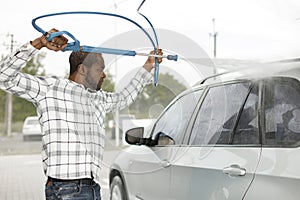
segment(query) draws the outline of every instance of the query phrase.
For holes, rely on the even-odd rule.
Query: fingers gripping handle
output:
[[[67,45],[62,51],[80,51],[80,44],[79,40],[76,39],[72,34],[67,31],[57,31],[59,32],[48,33],[46,36],[47,41],[52,41],[52,39],[61,35],[65,35],[64,34],[68,36],[72,39],[73,39],[74,42],[69,42]]]

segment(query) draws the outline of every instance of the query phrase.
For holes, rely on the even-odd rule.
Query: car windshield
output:
[[[28,120],[26,124],[29,125],[38,125],[39,124],[37,119],[31,119],[29,120]]]

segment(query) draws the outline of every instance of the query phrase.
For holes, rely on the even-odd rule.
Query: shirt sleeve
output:
[[[37,50],[28,42],[22,46],[17,50],[7,57],[0,62],[0,89],[8,92],[12,94],[30,101],[35,103],[45,90],[46,90],[47,84],[44,78],[40,77],[36,77],[31,75],[20,72],[20,71],[32,57],[36,54]]]
[[[131,80],[128,84],[128,85],[124,87],[121,91],[116,93],[112,93],[102,92],[101,98],[100,96],[100,102],[101,100],[103,101],[98,103],[103,103],[106,112],[110,112],[114,111],[118,109],[122,109],[130,105],[135,100],[138,95],[143,89],[146,86],[152,82],[152,75],[142,67]]]

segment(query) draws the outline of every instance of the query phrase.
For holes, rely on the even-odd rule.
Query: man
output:
[[[99,177],[101,168],[100,164],[102,160],[103,156],[105,134],[104,129],[105,114],[114,110],[123,108],[131,104],[138,94],[151,80],[151,76],[150,72],[154,65],[154,61],[153,57],[149,57],[144,65],[137,73],[128,85],[120,93],[108,93],[101,90],[101,85],[106,75],[103,71],[105,67],[103,59],[101,54],[76,52],[71,53],[69,60],[70,64],[70,74],[69,79],[46,77],[36,77],[20,72],[21,69],[32,56],[40,49],[44,47],[54,51],[58,51],[64,49],[67,44],[67,39],[62,36],[55,37],[51,42],[47,41],[44,35],[24,45],[1,62],[0,69],[0,88],[6,91],[23,98],[33,103],[36,107],[43,134],[42,139],[42,150],[43,166],[45,174],[48,178],[45,188],[46,199],[101,199],[99,182],[101,177]],[[52,29],[49,33],[55,32],[58,30]],[[161,49],[158,54],[162,54]],[[159,62],[163,61],[159,58]]]

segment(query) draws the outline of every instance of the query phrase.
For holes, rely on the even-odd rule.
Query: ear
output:
[[[80,64],[77,69],[77,72],[81,75],[85,76],[87,73],[87,69],[85,65],[81,64]]]

